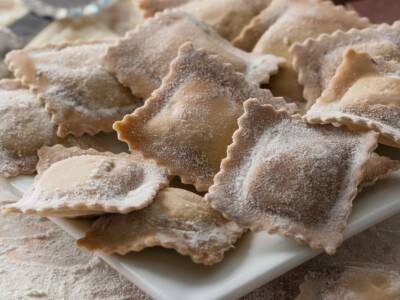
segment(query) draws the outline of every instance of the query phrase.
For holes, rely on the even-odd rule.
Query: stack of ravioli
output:
[[[6,64],[16,78],[0,80],[0,176],[9,177],[36,173],[34,184],[19,201],[5,207],[2,212],[73,218],[94,218],[91,228],[77,243],[84,248],[122,255],[154,246],[171,248],[200,264],[211,265],[218,263],[245,232],[263,230],[297,240],[314,249],[333,254],[340,245],[353,202],[360,191],[400,168],[400,162],[375,152],[379,144],[400,148],[400,23],[375,25],[353,11],[324,0],[139,0],[139,6],[147,19],[120,39],[58,44],[12,51],[7,55]],[[129,145],[129,151],[116,151],[121,141]]]

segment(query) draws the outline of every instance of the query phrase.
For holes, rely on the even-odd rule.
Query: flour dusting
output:
[[[90,253],[82,251],[77,248],[73,239],[51,222],[43,218],[26,216],[6,216],[0,214],[0,299],[81,299],[85,300],[98,299],[111,300],[150,299],[129,282],[99,259]],[[0,207],[5,203],[17,201],[18,197],[10,189],[7,183],[0,181]]]

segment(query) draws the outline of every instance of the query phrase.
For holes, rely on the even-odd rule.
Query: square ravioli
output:
[[[387,62],[374,60],[366,53],[361,53],[357,52],[352,49],[348,49],[344,56],[343,60],[329,84],[320,97],[307,113],[306,117],[309,123],[335,123],[346,125],[351,128],[365,130],[374,130],[380,133],[380,142],[400,148],[400,61],[393,61]]]
[[[233,248],[234,243],[239,239],[243,231],[238,225],[231,221],[224,219],[222,215],[210,207],[203,197],[186,190],[174,188],[166,188],[158,193],[153,203],[144,209],[125,215],[110,215],[99,218],[92,226],[83,238],[77,241],[78,245],[91,250],[100,250],[110,255],[115,253],[124,255],[131,251],[137,252],[149,247],[159,246],[174,249],[180,254],[190,256],[195,263],[207,265],[212,265],[222,261],[225,252]]]
[[[352,29],[346,32],[339,31],[329,35],[324,34],[316,39],[310,39],[303,43],[294,45],[290,50],[293,58],[294,67],[298,73],[298,79],[300,84],[304,87],[303,96],[307,100],[309,108],[319,98],[328,85],[342,61],[343,55],[348,48],[368,53],[375,61],[398,64],[400,60],[400,22],[397,22],[392,25],[383,24],[378,26],[372,26],[362,30]]]
[[[154,161],[146,160],[137,152],[130,154],[125,153],[115,154],[108,152],[99,152],[93,149],[83,150],[75,147],[71,148],[66,148],[60,145],[42,148],[39,152],[38,174],[35,179],[33,186],[28,190],[18,202],[4,207],[2,212],[9,213],[20,213],[44,216],[73,217],[96,215],[107,213],[120,213],[125,214],[148,206],[153,200],[158,191],[167,186],[169,182],[166,169],[157,165]]]
[[[37,150],[46,145],[51,145],[59,143],[66,145],[78,145],[84,148],[90,147],[101,149],[100,142],[96,137],[85,136],[79,137],[68,137],[64,139],[57,137],[55,127],[52,123],[50,114],[40,105],[35,96],[29,89],[25,87],[17,80],[5,79],[0,80],[0,177],[12,177],[24,174],[31,174],[35,173],[37,160],[38,162]]]
[[[40,101],[52,116],[52,122],[58,126],[57,134],[61,137],[71,134],[76,136],[80,136],[86,133],[92,135],[101,132],[112,132],[112,123],[142,105],[143,101],[134,96],[100,65],[100,58],[106,51],[111,42],[90,42],[54,45],[48,45],[38,48],[29,48],[13,51],[7,54],[5,62],[22,84],[29,87],[37,96]]]
[[[219,58],[203,50],[195,50],[189,42],[181,47],[178,56],[171,65],[170,72],[164,79],[160,88],[153,93],[151,97],[147,99],[144,106],[114,125],[119,135],[119,139],[128,143],[130,148],[141,151],[145,157],[150,157],[168,168],[171,175],[177,175],[181,177],[183,183],[195,185],[197,191],[207,191],[208,187],[212,184],[213,176],[218,172],[221,160],[226,156],[226,147],[230,144],[232,135],[237,127],[237,118],[243,113],[243,102],[249,98],[256,97],[263,103],[269,103],[278,108],[293,109],[282,98],[273,98],[270,92],[246,81],[242,74],[236,73],[231,65],[224,64]]]
[[[220,171],[215,177],[206,198],[213,207],[224,214],[227,218],[237,222],[240,226],[254,230],[266,230],[272,233],[276,232],[308,244],[312,249],[324,249],[328,254],[333,254],[342,241],[342,234],[352,207],[352,203],[365,179],[372,184],[371,175],[366,176],[368,162],[375,157],[372,152],[377,145],[377,135],[372,132],[359,133],[331,126],[313,126],[306,123],[298,116],[292,117],[283,111],[276,111],[269,105],[263,105],[252,99],[245,102],[245,113],[239,120],[239,128],[233,136],[233,143],[229,146],[227,156],[222,162]]]
[[[227,63],[231,63],[236,71],[243,73],[249,81],[256,83],[267,83],[271,74],[276,73],[280,64],[285,60],[272,55],[260,55],[247,53],[232,46],[228,41],[224,39],[210,26],[196,19],[189,14],[178,10],[168,10],[150,19],[130,32],[115,45],[110,47],[102,63],[108,71],[115,75],[123,85],[129,87],[134,95],[144,98],[149,97],[152,92],[160,86],[162,79],[168,72],[170,62],[176,57],[179,47],[186,42],[192,42],[195,47],[204,48],[218,55]]]
[[[331,1],[313,0],[273,0],[269,6],[248,25],[237,39],[233,43],[240,48],[251,51],[258,54],[266,53],[284,57],[287,61],[282,67],[276,75],[272,77],[269,86],[273,94],[277,96],[282,96],[295,102],[303,102],[302,89],[297,80],[297,74],[292,65],[292,57],[289,51],[290,47],[296,43],[302,42],[309,38],[315,38],[324,33],[330,33],[339,30],[348,30],[352,28],[364,28],[369,26],[368,19],[359,17],[355,11],[346,10],[343,6],[335,6]]]

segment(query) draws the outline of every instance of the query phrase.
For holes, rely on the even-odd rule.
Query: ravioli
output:
[[[52,120],[57,126],[57,133],[61,138],[71,134],[75,136],[80,136],[86,133],[92,135],[102,132],[111,132],[113,122],[142,105],[143,101],[130,93],[129,89],[125,88],[100,65],[100,58],[109,46],[111,42],[85,42],[69,44],[49,45],[37,48],[29,48],[13,51],[7,54],[5,61],[14,74],[23,84],[31,89],[52,116]]]
[[[212,209],[201,196],[186,190],[174,188],[166,188],[158,194],[153,204],[146,208],[126,215],[111,215],[102,217],[95,222],[83,238],[77,241],[79,246],[92,250],[100,250],[110,255],[115,253],[124,255],[131,251],[137,252],[149,247],[160,246],[174,249],[181,254],[189,256],[197,264],[212,265],[222,261],[225,252],[230,250],[243,233],[242,229],[236,224],[223,218],[221,214]]]
[[[321,96],[307,113],[306,117],[309,123],[333,123],[346,125],[356,130],[374,130],[380,133],[380,142],[400,148],[400,62],[391,61],[387,62],[384,60],[377,61],[373,59],[366,53],[358,53],[352,49],[348,49],[344,56],[342,63],[338,68],[335,75]]]
[[[48,216],[77,217],[81,216],[98,215],[108,213],[118,213],[125,214],[148,206],[153,200],[158,191],[168,185],[169,181],[166,170],[158,166],[152,160],[146,160],[138,153],[129,154],[125,153],[115,154],[108,152],[99,152],[93,149],[84,150],[77,148],[66,148],[59,145],[49,148],[44,148],[39,151],[38,175],[35,179],[33,186],[29,189],[17,203],[6,206],[2,211],[8,213],[19,213]]]
[[[291,116],[283,111],[276,111],[269,105],[263,105],[252,99],[245,102],[245,113],[239,120],[239,128],[233,136],[233,143],[229,146],[227,156],[222,162],[220,172],[215,176],[213,185],[206,196],[206,200],[216,209],[241,226],[257,231],[262,230],[283,235],[307,244],[314,249],[324,249],[328,254],[333,254],[342,241],[342,234],[352,207],[352,202],[365,180],[372,184],[371,174],[366,174],[370,160],[374,158],[373,150],[377,147],[377,135],[373,132],[352,132],[345,129],[331,126],[314,126],[307,124],[298,116]]]
[[[162,78],[167,75],[171,61],[177,56],[179,47],[186,42],[192,42],[196,48],[204,48],[221,57],[224,62],[232,64],[235,70],[244,74],[247,80],[256,84],[267,83],[271,74],[276,73],[280,64],[285,60],[269,54],[260,55],[247,53],[234,47],[226,40],[219,36],[217,32],[210,26],[196,19],[189,14],[178,10],[172,10],[158,14],[130,32],[116,44],[109,48],[103,60],[103,65],[110,73],[114,74],[123,85],[130,88],[135,96],[146,99],[156,89],[161,85]]]

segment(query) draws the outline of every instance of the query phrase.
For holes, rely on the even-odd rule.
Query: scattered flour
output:
[[[90,253],[79,250],[75,245],[74,240],[55,225],[43,218],[22,216],[8,216],[0,215],[0,299],[105,299],[110,300],[135,299],[149,299],[144,294],[98,258]],[[19,199],[7,187],[5,181],[0,181],[0,206]]]

